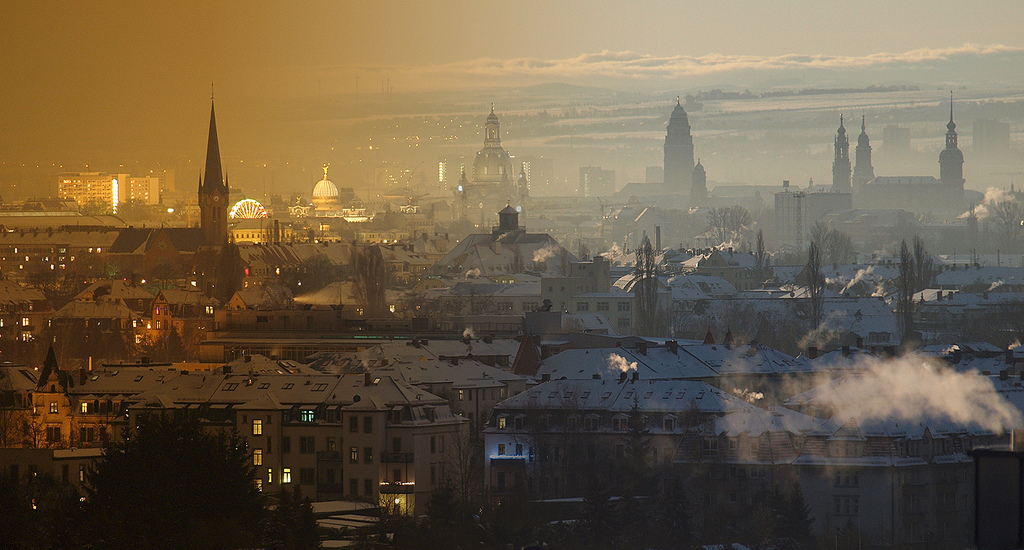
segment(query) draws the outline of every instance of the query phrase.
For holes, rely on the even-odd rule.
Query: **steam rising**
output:
[[[469,270],[465,273],[465,279],[475,278],[479,278],[481,275],[481,270],[478,268],[474,268]]]
[[[472,327],[468,325],[464,330],[462,334],[463,338],[475,338],[475,333]]]
[[[747,388],[741,389],[736,388],[732,389],[732,393],[744,401],[752,404],[755,402],[764,398],[764,394],[760,392],[755,391],[746,389]]]
[[[891,419],[907,422],[917,422],[928,420],[952,422],[958,426],[977,426],[999,434],[1005,430],[1024,426],[1024,415],[997,392],[991,379],[972,372],[958,373],[931,359],[913,354],[892,360],[868,359],[863,362],[864,370],[860,377],[851,376],[838,381],[832,391],[822,396],[820,403],[836,411],[836,419],[844,422],[848,419],[885,421]]]
[[[624,358],[617,354],[613,353],[608,356],[608,370],[614,373],[621,372],[627,372],[631,370],[636,371],[637,369],[637,362],[630,363]]]
[[[989,207],[1003,201],[1014,200],[1014,197],[1002,189],[990,186],[986,190],[982,202],[974,207],[974,213],[978,220],[983,220],[989,217],[991,214]],[[970,210],[960,215],[959,218],[963,219],[970,217]]]
[[[863,269],[858,270],[854,277],[850,280],[842,290],[841,294],[845,293],[858,283],[862,281],[867,277],[873,275],[874,271],[874,267],[873,265]]]
[[[545,261],[550,258],[555,256],[559,251],[557,246],[550,244],[542,248],[536,250],[533,254],[533,262],[537,263]]]

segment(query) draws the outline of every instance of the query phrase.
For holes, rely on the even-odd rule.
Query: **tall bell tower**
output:
[[[227,244],[227,218],[229,195],[227,179],[223,175],[216,126],[214,106],[211,99],[211,111],[207,154],[204,172],[199,182],[198,200],[201,212],[201,225],[207,246],[223,246]]]

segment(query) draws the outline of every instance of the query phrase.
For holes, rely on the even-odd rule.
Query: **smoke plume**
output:
[[[933,421],[950,422],[958,426],[977,426],[997,433],[1024,426],[1024,415],[997,392],[991,379],[973,372],[957,372],[932,359],[916,355],[910,355],[899,358],[886,360],[875,358],[862,360],[863,371],[860,376],[849,376],[836,382],[832,390],[823,395],[820,403],[836,411],[837,420],[855,419],[861,422],[868,420],[884,421],[890,419],[907,422]]]
[[[481,275],[481,270],[478,268],[474,268],[469,270],[465,273],[465,279],[475,278],[479,278]]]
[[[550,258],[555,256],[559,251],[557,246],[550,244],[546,246],[535,250],[533,254],[533,262],[537,263],[545,261]]]
[[[466,327],[463,332],[462,334],[463,338],[468,338],[472,339],[475,338],[475,333],[472,327]]]
[[[611,353],[608,358],[608,368],[612,373],[633,371],[637,370],[637,362],[630,363],[625,358],[615,353]]]

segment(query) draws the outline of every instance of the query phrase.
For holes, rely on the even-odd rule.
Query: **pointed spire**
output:
[[[214,104],[211,99],[211,114],[207,154],[204,174],[203,179],[206,186],[220,186],[224,184],[216,125]]]
[[[324,174],[323,179],[326,180],[328,179],[328,172],[330,164],[329,163],[325,163],[324,165],[323,163],[323,170]]]
[[[951,89],[950,94],[950,118],[948,123],[947,128],[949,132],[955,132],[956,125],[953,119],[953,92]]]
[[[840,119],[840,126],[838,130],[839,135],[840,134],[844,134],[846,133],[844,125],[844,120],[843,115],[841,112]]]
[[[866,115],[863,115],[862,113],[862,133],[865,133],[866,131]]]
[[[703,341],[703,344],[707,345],[708,344],[715,344],[715,340],[711,330],[710,327],[709,327],[706,333],[705,337]]]
[[[677,105],[680,106],[681,106],[680,96],[677,95],[676,99],[677,101]]]

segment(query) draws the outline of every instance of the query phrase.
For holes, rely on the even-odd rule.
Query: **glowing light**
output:
[[[268,218],[267,213],[263,205],[254,199],[242,199],[235,204],[232,208],[229,215],[234,219],[249,219]]]

